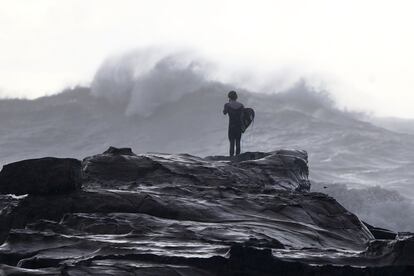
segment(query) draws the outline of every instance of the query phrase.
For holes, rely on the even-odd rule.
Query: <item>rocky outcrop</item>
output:
[[[305,151],[283,150],[267,153],[255,152],[244,153],[230,160],[226,157],[220,156],[201,158],[185,154],[176,154],[176,155],[156,153],[135,155],[129,148],[120,149],[110,148],[107,152],[83,159],[82,165],[86,181],[101,188],[107,184],[111,187],[120,187],[129,181],[128,191],[134,186],[138,188],[146,183],[155,184],[164,184],[189,183],[200,188],[204,185],[210,187],[223,187],[260,192],[274,190],[310,191],[310,184],[308,177],[307,155]]]
[[[59,158],[47,157],[45,158],[25,160],[13,163],[4,166],[0,173],[0,193],[5,194],[23,195],[28,194],[44,195],[53,194],[63,194],[81,189],[81,163],[79,160],[68,158]]]
[[[30,194],[24,197],[3,196],[0,217],[8,226],[1,228],[5,242],[0,248],[0,270],[6,274],[77,275],[258,275],[410,275],[412,260],[412,239],[410,235],[391,240],[377,240],[363,223],[334,199],[324,194],[310,192],[306,151],[285,150],[263,153],[246,153],[232,159],[218,156],[201,158],[185,154],[135,154],[129,149],[111,148],[104,153],[86,158],[82,161],[83,189],[63,194]]]

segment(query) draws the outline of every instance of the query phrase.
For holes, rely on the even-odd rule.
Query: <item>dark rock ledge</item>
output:
[[[4,166],[0,173],[0,193],[5,194],[13,194],[17,195],[32,194],[42,195],[55,194],[66,194],[73,191],[79,190],[81,187],[81,163],[79,160],[68,158],[59,158],[48,157],[44,158],[25,160],[9,164]]]
[[[245,153],[231,160],[221,156],[201,158],[185,154],[170,154],[152,153],[135,155],[129,148],[118,149],[110,147],[105,153],[85,158],[82,162],[74,159],[47,158],[27,160],[6,165],[0,173],[0,237],[0,275],[258,275],[414,275],[414,239],[410,233],[395,233],[365,224],[326,194],[310,192],[306,152],[291,150]]]

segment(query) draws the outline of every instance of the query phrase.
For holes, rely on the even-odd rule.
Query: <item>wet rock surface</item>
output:
[[[69,190],[65,193],[46,193],[23,196],[1,195],[0,229],[3,244],[0,248],[0,271],[7,275],[348,275],[413,275],[413,239],[410,233],[396,235],[393,239],[375,239],[365,224],[326,194],[309,192],[307,156],[305,151],[283,150],[265,153],[246,153],[232,159],[219,156],[201,158],[185,154],[176,155],[156,153],[134,154],[131,149],[110,148],[105,153],[85,158],[82,162],[82,189]]]
[[[267,189],[275,189],[309,191],[310,185],[308,178],[307,154],[303,151],[277,151],[270,153],[244,153],[230,160],[228,157],[218,156],[202,158],[185,154],[173,155],[169,154],[155,153],[136,155],[128,148],[120,149],[111,148],[104,153],[90,157],[84,159],[82,164],[84,175],[90,183],[88,187],[95,186],[100,187],[108,185],[113,188],[119,187],[129,181],[132,186],[141,186],[147,184],[151,185],[188,183],[189,187],[195,186],[202,187],[223,187],[261,192]]]

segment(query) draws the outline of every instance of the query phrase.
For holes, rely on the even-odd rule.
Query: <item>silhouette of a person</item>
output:
[[[223,115],[229,114],[229,119],[228,136],[230,144],[230,149],[229,151],[230,157],[234,156],[234,147],[236,147],[236,155],[240,154],[240,143],[242,132],[242,117],[244,105],[237,101],[238,96],[235,91],[230,91],[228,94],[229,102],[224,105]]]

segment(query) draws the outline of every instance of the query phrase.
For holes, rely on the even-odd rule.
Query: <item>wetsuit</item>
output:
[[[229,114],[229,121],[228,136],[230,144],[230,156],[234,156],[234,148],[236,145],[236,155],[240,154],[240,143],[242,132],[242,111],[244,107],[241,103],[232,100],[227,103],[224,106],[223,114]]]

